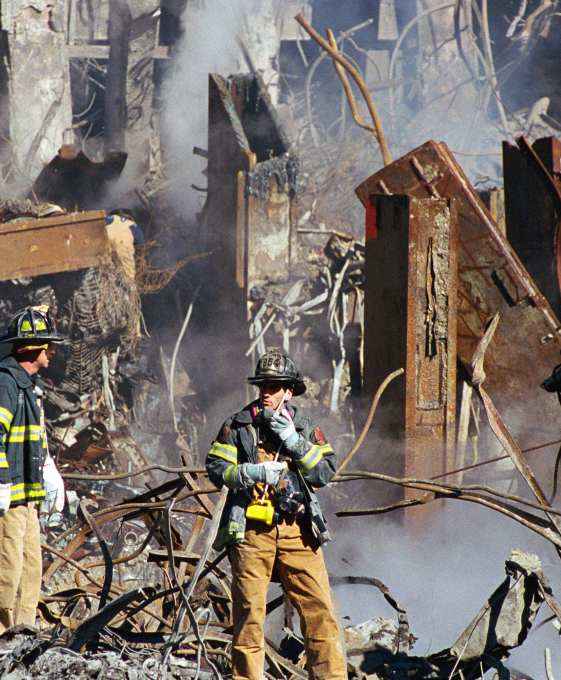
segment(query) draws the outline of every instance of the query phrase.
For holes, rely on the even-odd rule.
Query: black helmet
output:
[[[302,395],[306,390],[305,383],[292,358],[277,348],[270,348],[258,360],[254,376],[248,378],[248,382],[255,385],[259,385],[267,382],[275,382],[287,384],[292,389],[294,396]]]
[[[9,322],[7,333],[0,339],[0,343],[15,343],[19,345],[23,344],[31,346],[40,345],[51,342],[63,342],[63,337],[58,334],[49,315],[47,306],[41,306],[37,307],[28,307],[16,314]]]

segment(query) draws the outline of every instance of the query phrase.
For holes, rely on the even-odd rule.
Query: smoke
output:
[[[243,54],[238,41],[242,40],[252,65],[264,74],[269,70],[278,46],[275,26],[276,0],[197,0],[188,3],[181,19],[184,35],[177,47],[172,71],[164,85],[164,104],[162,120],[162,134],[169,174],[173,179],[170,198],[176,209],[192,217],[201,207],[204,201],[204,194],[192,189],[190,185],[205,186],[205,178],[201,173],[207,162],[203,159],[192,154],[194,145],[206,149],[208,129],[208,82],[210,73],[217,73],[224,77],[237,73],[249,72],[248,60]],[[258,39],[264,33],[266,39]]]
[[[184,31],[183,38],[178,45],[171,73],[164,85],[164,106],[162,114],[162,138],[168,161],[168,172],[174,181],[169,196],[177,209],[192,215],[202,207],[203,195],[189,188],[193,184],[199,186],[204,185],[204,178],[201,173],[205,165],[204,159],[193,155],[193,147],[197,146],[206,149],[208,126],[208,83],[209,73],[217,72],[221,74],[235,72],[243,68],[240,50],[234,38],[241,28],[241,15],[236,9],[238,3],[221,0],[210,2],[200,1],[188,4],[181,19],[182,27]]]
[[[336,540],[325,549],[331,573],[379,576],[408,611],[413,633],[419,637],[414,653],[421,655],[437,651],[453,642],[504,577],[504,561],[514,547],[539,554],[556,595],[561,595],[561,581],[556,556],[549,543],[490,511],[452,501],[448,505],[414,510],[406,517],[412,528],[392,518],[330,520]],[[204,186],[205,160],[192,154],[193,146],[207,147],[208,119],[208,73],[215,72],[223,76],[249,70],[236,39],[237,35],[257,35],[263,26],[256,23],[249,32],[246,17],[256,13],[260,3],[250,0],[190,2],[181,20],[185,36],[176,49],[172,70],[165,83],[162,128],[168,174],[171,178],[170,200],[188,220],[201,210],[205,195],[192,190],[190,185]],[[427,57],[391,74],[395,80],[406,82],[389,97],[386,91],[374,92],[395,158],[432,138],[447,142],[472,180],[487,177],[496,183],[500,177],[500,143],[503,138],[489,84],[475,81],[461,86],[466,74],[460,63]],[[335,594],[342,616],[349,616],[353,625],[373,616],[393,614],[381,596],[363,586],[339,587]],[[549,625],[530,635],[521,648],[512,653],[511,664],[523,671],[543,677],[543,647],[550,646],[556,663],[561,664],[557,635]],[[340,101],[340,89],[328,59],[312,84],[314,110],[327,131],[339,109],[328,105],[322,89],[334,81],[337,87],[337,106]],[[349,178],[354,184],[377,169],[375,154],[370,153],[371,137],[364,138],[369,160],[357,169],[360,178]],[[336,487],[338,509],[353,496],[349,484]],[[228,412],[221,402],[209,419],[219,423]],[[189,333],[189,340],[200,345],[205,337]],[[383,466],[379,458],[365,465],[378,470]],[[393,442],[386,442],[386,456],[391,459]],[[368,46],[365,34],[356,37],[363,48]],[[347,200],[359,205],[349,188]],[[225,403],[233,395],[221,395]],[[251,56],[264,56],[255,49]],[[314,21],[320,33],[325,28]],[[320,143],[326,141],[320,128]],[[540,619],[548,613],[544,605]],[[379,498],[372,498],[372,505],[378,504]],[[341,14],[347,9],[341,2]]]
[[[514,547],[540,556],[545,575],[550,580],[555,597],[561,596],[561,578],[559,574],[559,560],[551,544],[500,515],[476,506],[450,501],[449,504],[410,511],[403,520],[396,515],[386,517],[330,519],[335,529],[335,540],[325,548],[330,574],[374,576],[381,579],[408,613],[412,633],[419,638],[413,650],[415,655],[426,655],[450,646],[467,626],[505,576],[504,563]],[[341,616],[346,617],[345,625],[354,625],[367,619],[382,616],[395,619],[395,613],[374,588],[353,585],[335,588],[334,594]],[[558,633],[549,623],[537,631],[531,631],[523,645],[514,651],[507,662],[511,667],[543,678],[543,653],[546,646],[551,648],[554,663],[561,664]],[[538,618],[538,622],[551,614],[544,602]],[[371,505],[377,504],[377,498],[372,498]]]

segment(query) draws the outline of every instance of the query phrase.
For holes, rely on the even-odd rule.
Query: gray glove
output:
[[[297,449],[301,436],[296,432],[293,420],[285,411],[279,413],[275,413],[267,420],[270,429],[278,436],[283,443],[284,447],[289,451],[293,451]]]
[[[10,507],[11,497],[11,484],[0,484],[0,517],[4,515]]]
[[[238,472],[240,476],[240,480],[243,486],[252,486],[257,483],[261,483],[274,486],[278,484],[284,472],[287,468],[287,462],[267,461],[265,462],[256,464],[250,463],[244,463],[238,466]]]

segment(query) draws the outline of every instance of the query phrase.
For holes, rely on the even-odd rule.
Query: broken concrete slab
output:
[[[23,0],[2,5],[2,28],[7,32],[10,56],[10,85],[9,89],[10,127],[10,139],[13,158],[14,178],[24,185],[29,185],[47,162],[55,155],[63,140],[63,133],[72,126],[72,114],[69,66],[65,53],[65,34],[52,17],[63,19],[63,3],[40,0],[31,3]]]
[[[373,622],[366,622],[365,631],[360,628],[348,637],[351,641],[356,638],[363,644],[366,631],[372,640],[370,649],[355,650],[355,656],[361,653],[362,659],[354,664],[359,673],[359,677],[380,680],[399,678],[418,680],[438,680],[444,678],[462,678],[466,680],[478,680],[485,671],[490,669],[505,670],[502,661],[507,658],[511,650],[523,644],[544,601],[543,588],[549,589],[538,557],[519,550],[513,550],[505,564],[506,578],[491,595],[481,609],[451,647],[425,657],[410,656],[402,652],[396,652],[386,640],[387,634],[394,630],[381,618],[377,628]],[[378,640],[380,635],[383,644]]]

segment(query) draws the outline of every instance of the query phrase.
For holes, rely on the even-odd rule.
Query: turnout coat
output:
[[[43,468],[47,453],[47,442],[42,407],[38,396],[40,392],[34,380],[18,363],[13,357],[10,356],[0,361],[0,483],[11,484],[11,506],[15,506],[43,500],[46,496],[43,484]]]
[[[207,455],[206,466],[211,482],[219,488],[225,485],[230,489],[221,519],[219,532],[214,547],[218,549],[244,541],[246,522],[245,512],[252,499],[251,490],[239,485],[236,466],[243,463],[258,463],[257,424],[260,410],[258,402],[254,401],[226,420],[222,426]],[[313,534],[317,537],[320,543],[329,540],[323,516],[312,488],[323,487],[330,481],[336,471],[336,458],[333,450],[318,427],[296,407],[288,403],[287,407],[297,432],[302,435],[300,452],[296,464],[307,488],[306,500],[307,510],[306,516]]]

